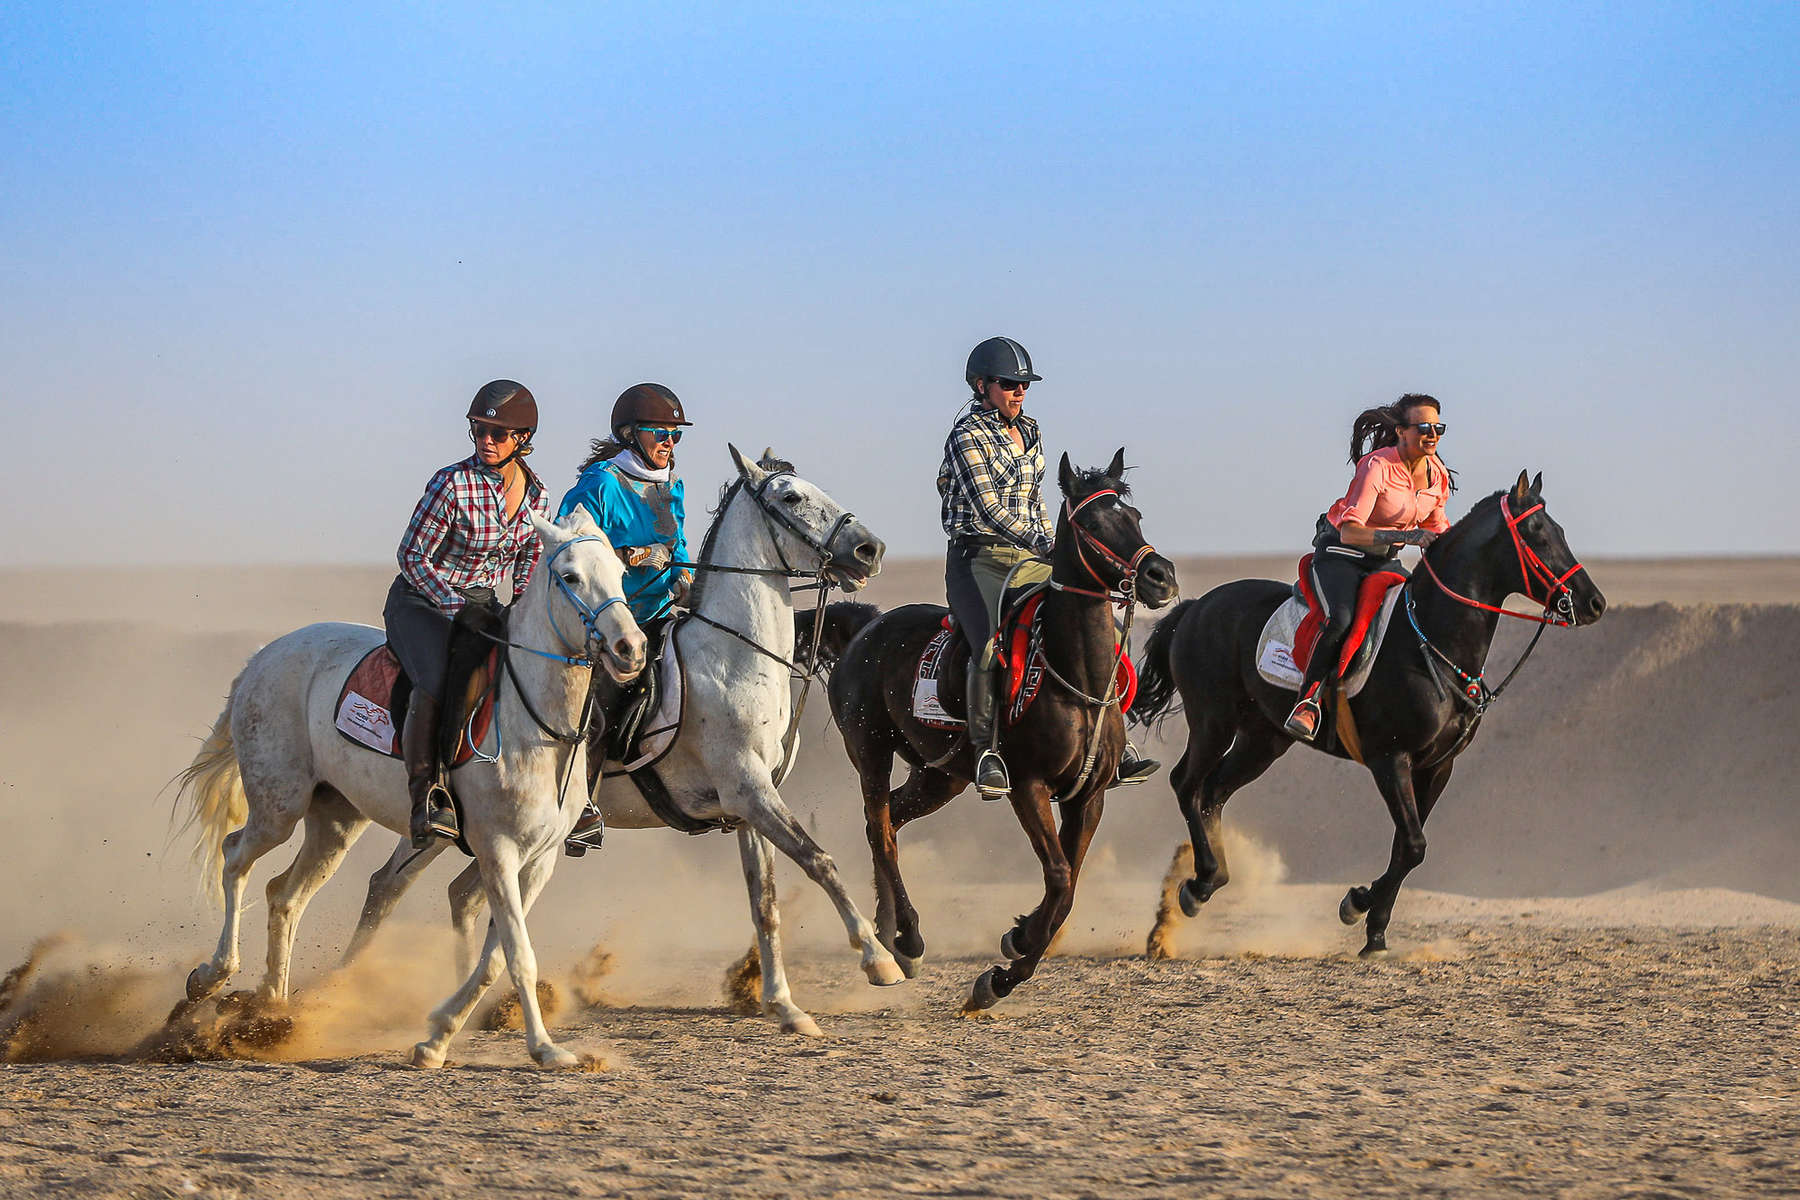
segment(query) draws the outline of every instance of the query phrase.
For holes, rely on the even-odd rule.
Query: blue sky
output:
[[[1021,339],[1046,377],[1028,396],[1052,450],[1094,464],[1126,445],[1149,533],[1173,552],[1296,551],[1347,479],[1346,436],[1356,410],[1411,390],[1440,396],[1466,503],[1531,466],[1580,554],[1800,552],[1790,496],[1800,349],[1800,7],[1789,5],[886,6],[617,6],[14,6],[0,24],[0,340],[23,515],[6,537],[9,562],[385,561],[430,471],[467,453],[460,414],[481,382],[513,376],[538,393],[545,421],[533,463],[559,496],[619,389],[645,378],[676,387],[699,422],[679,466],[702,496],[726,477],[725,443],[776,446],[908,555],[940,552],[934,475],[970,345],[996,332]]]

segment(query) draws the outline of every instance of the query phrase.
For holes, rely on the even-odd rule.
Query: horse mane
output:
[[[1084,495],[1108,486],[1123,498],[1128,498],[1132,495],[1130,485],[1122,478],[1116,480],[1109,476],[1105,467],[1085,468],[1073,467],[1075,490]]]

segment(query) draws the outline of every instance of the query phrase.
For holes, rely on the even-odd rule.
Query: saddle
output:
[[[1017,724],[1041,690],[1045,672],[1040,608],[1049,587],[1047,581],[1008,589],[1003,598],[1001,619],[997,635],[997,660],[1005,674],[1005,718],[1008,725]],[[913,716],[928,728],[959,729],[966,727],[966,718],[951,709],[963,710],[962,688],[970,652],[952,613],[946,611],[939,630],[923,650],[914,672]],[[1128,710],[1135,696],[1137,676],[1128,654],[1121,657],[1117,675],[1121,711]],[[947,707],[940,686],[943,680],[952,681]]]
[[[1325,613],[1313,589],[1310,571],[1313,555],[1309,553],[1300,559],[1294,594],[1271,614],[1258,639],[1257,670],[1264,680],[1288,690],[1298,691],[1325,622]],[[1396,564],[1368,575],[1360,583],[1352,623],[1340,650],[1337,671],[1343,697],[1357,696],[1366,681],[1409,573]]]
[[[335,706],[335,727],[350,741],[389,757],[401,758],[401,734],[413,684],[390,647],[385,642],[365,654],[347,675]],[[442,731],[449,740],[448,728],[457,729],[456,752],[444,756],[452,769],[471,761],[491,730],[495,698],[494,675],[498,665],[498,647],[492,647],[472,673],[467,689],[444,711]]]

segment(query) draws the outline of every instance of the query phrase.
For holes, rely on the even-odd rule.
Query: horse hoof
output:
[[[894,959],[907,980],[916,979],[922,966],[923,956],[914,957],[896,953]]]
[[[1359,958],[1366,959],[1377,959],[1389,957],[1389,950],[1384,941],[1380,942],[1369,942],[1359,953]]]
[[[1351,888],[1340,903],[1338,914],[1341,922],[1347,926],[1354,926],[1363,918],[1367,910],[1366,894],[1359,898],[1358,892],[1365,889]]]
[[[203,964],[192,970],[186,980],[185,989],[189,1001],[196,1003],[206,999],[215,993],[223,981],[212,978],[211,964]]]
[[[1017,948],[1016,929],[1010,929],[1001,937],[1000,948],[1001,955],[1010,961],[1016,961],[1026,956],[1023,951]]]
[[[864,968],[870,983],[877,987],[895,986],[908,978],[896,961],[890,958],[886,958],[867,963]]]
[[[996,1005],[1001,998],[995,989],[994,980],[998,968],[990,968],[977,978],[963,1007],[965,1013],[984,1011]]]
[[[433,1070],[442,1068],[446,1059],[443,1053],[432,1048],[428,1042],[420,1042],[414,1046],[411,1058],[411,1065],[416,1068]]]
[[[821,1038],[825,1035],[813,1018],[803,1012],[796,1012],[783,1018],[780,1023],[781,1032],[812,1038]]]
[[[1201,891],[1196,881],[1189,880],[1184,882],[1178,887],[1177,897],[1179,905],[1184,915],[1190,918],[1198,916],[1201,908],[1207,898]]]
[[[546,1070],[571,1070],[580,1066],[580,1059],[574,1054],[554,1044],[548,1044],[532,1055],[539,1067]]]

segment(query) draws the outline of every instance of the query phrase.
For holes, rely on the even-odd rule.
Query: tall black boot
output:
[[[1006,766],[996,747],[995,734],[998,680],[998,669],[981,670],[976,659],[972,658],[966,673],[966,703],[969,744],[978,754],[975,783],[984,800],[1004,799],[1010,795],[1011,787]]]
[[[408,789],[411,802],[410,839],[415,850],[428,848],[434,836],[454,840],[460,835],[457,819],[444,778],[444,770],[438,755],[439,702],[422,688],[414,688],[402,734],[402,754],[408,773]]]

